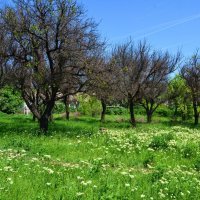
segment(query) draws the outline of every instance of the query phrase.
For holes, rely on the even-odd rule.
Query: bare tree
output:
[[[8,71],[9,71],[11,67],[9,63],[7,58],[5,57],[6,51],[7,41],[5,35],[5,33],[2,27],[0,25],[0,88],[4,86],[7,82],[7,77]]]
[[[91,61],[96,51],[103,44],[98,41],[99,37],[96,30],[97,26],[91,19],[85,18],[85,12],[74,0],[70,1],[66,0],[54,0],[50,1],[42,0],[16,0],[13,7],[4,8],[1,12],[0,20],[0,24],[6,32],[6,36],[9,41],[7,45],[7,56],[12,64],[12,83],[19,88],[26,103],[34,115],[39,121],[40,125],[40,129],[46,132],[48,129],[48,120],[54,106],[56,100],[61,98],[69,94],[64,94],[61,88],[65,85],[65,90],[70,94],[74,94],[83,88],[87,79],[85,78],[87,68],[92,66]]]
[[[121,98],[126,98],[128,101],[130,113],[130,121],[133,126],[136,126],[136,122],[134,112],[134,105],[138,99],[140,90],[146,79],[149,74],[149,60],[150,46],[145,42],[141,42],[136,46],[134,45],[132,41],[131,41],[124,44],[116,46],[112,54],[112,64],[116,67],[115,71],[117,79],[117,87],[119,91],[121,94]]]
[[[199,51],[197,51],[192,57],[185,65],[181,70],[181,75],[185,80],[188,87],[190,88],[191,92],[193,106],[194,114],[194,124],[197,125],[199,120],[199,108],[198,110],[200,103],[200,60]]]
[[[115,76],[114,69],[113,65],[111,65],[110,60],[102,57],[101,56],[98,60],[98,64],[94,70],[89,73],[90,80],[87,88],[86,91],[89,95],[95,95],[101,102],[102,107],[101,118],[101,122],[104,122],[105,120],[106,111],[107,107],[107,104],[112,102],[115,100],[119,99],[119,95],[117,95],[116,84],[116,80],[117,80]]]
[[[175,71],[180,60],[180,52],[179,54],[178,52],[176,56],[172,56],[167,52],[163,53],[158,51],[155,51],[150,55],[149,60],[149,74],[143,84],[140,91],[141,101],[141,105],[145,108],[147,117],[147,121],[149,124],[152,120],[152,116],[155,111],[158,107],[161,104],[167,101],[167,97],[166,93],[168,85],[169,77],[169,75]]]

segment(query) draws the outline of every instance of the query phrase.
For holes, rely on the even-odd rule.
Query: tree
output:
[[[133,126],[136,126],[136,123],[134,111],[134,104],[138,101],[139,95],[140,90],[144,82],[147,78],[149,74],[149,58],[150,46],[145,42],[140,42],[137,47],[134,45],[132,41],[131,41],[124,44],[116,46],[112,54],[112,63],[115,67],[115,76],[117,79],[117,87],[122,97],[123,98],[127,99],[129,107],[130,113],[130,121]]]
[[[186,81],[187,86],[190,88],[192,99],[194,114],[194,124],[197,125],[199,120],[199,114],[200,96],[200,58],[198,50],[192,57],[183,67],[181,70],[181,74],[182,78]]]
[[[5,36],[5,32],[3,28],[0,25],[0,88],[1,88],[6,85],[7,73],[10,69],[10,65],[7,58],[5,56],[6,52],[7,40]]]
[[[167,52],[154,51],[150,56],[149,59],[149,73],[141,88],[140,92],[141,100],[141,104],[145,109],[147,117],[147,123],[151,123],[153,114],[159,106],[163,103],[167,101],[167,97],[166,93],[168,85],[169,79],[169,75],[177,69],[177,64],[179,63],[180,59],[180,53],[176,53],[178,54],[176,56],[172,56]]]
[[[102,110],[101,115],[101,120],[99,121],[104,122],[105,120],[106,111],[107,107],[107,104],[117,100],[121,97],[120,96],[116,94],[118,94],[116,86],[116,79],[113,66],[111,65],[110,60],[111,59],[106,59],[102,57],[100,58],[99,59],[98,64],[95,69],[88,74],[90,80],[87,86],[86,91],[89,95],[94,96],[101,101]]]
[[[191,96],[191,92],[187,85],[186,86],[186,81],[179,75],[177,75],[169,82],[167,94],[170,107],[174,110],[174,114],[173,115],[175,122],[180,112],[182,119],[182,121],[185,121],[191,114],[191,103],[192,99]]]
[[[40,125],[40,129],[46,132],[48,129],[48,120],[57,99],[62,99],[64,96],[77,93],[83,88],[87,80],[86,75],[87,68],[96,66],[91,63],[96,52],[103,44],[99,42],[99,37],[96,30],[97,26],[91,19],[85,18],[85,11],[73,0],[53,0],[49,1],[43,0],[16,0],[13,7],[4,8],[1,12],[0,21],[0,25],[6,32],[7,44],[6,55],[12,65],[12,71],[11,75],[12,79],[11,83],[15,85],[21,92],[23,98],[35,117],[39,120]]]

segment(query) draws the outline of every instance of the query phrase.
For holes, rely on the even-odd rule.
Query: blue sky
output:
[[[174,54],[179,48],[185,56],[190,56],[198,47],[200,48],[200,0],[78,0],[86,9],[89,17],[93,17],[95,21],[100,22],[99,29],[101,35],[107,39],[110,44],[126,41],[131,36],[133,40],[137,41],[145,38],[151,44],[153,48],[168,50]],[[9,3],[9,0],[0,0],[1,7],[5,2]]]
[[[79,0],[88,12],[88,16],[93,17],[96,21],[100,23],[99,29],[102,35],[106,37],[109,41],[112,44],[125,41],[131,36],[136,41],[144,38],[155,48],[166,50],[166,49],[173,53],[174,53],[180,48],[185,56],[190,56],[198,47],[200,48],[200,0]]]

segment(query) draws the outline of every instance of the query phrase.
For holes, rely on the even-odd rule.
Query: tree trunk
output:
[[[40,130],[45,133],[48,131],[48,118],[50,118],[46,115],[42,116],[39,120],[40,128]]]
[[[33,118],[31,119],[35,122],[36,121],[36,117],[33,113]]]
[[[174,117],[174,121],[177,121],[178,110],[178,106],[176,105],[175,104]]]
[[[101,122],[105,122],[106,106],[106,104],[104,100],[101,100],[102,107],[101,118]]]
[[[148,111],[146,112],[147,116],[147,123],[151,123],[152,121],[152,112],[150,111]]]
[[[70,111],[69,106],[69,96],[65,96],[64,99],[65,108],[66,116],[66,120],[70,121],[69,120]]]
[[[53,114],[51,113],[49,117],[49,121],[52,122],[53,120]]]
[[[197,106],[195,101],[193,101],[194,117],[195,121],[194,122],[195,125],[197,125],[199,120],[199,115]]]
[[[199,120],[199,116],[197,115],[195,115],[195,125],[197,125]]]
[[[134,111],[134,104],[132,98],[129,99],[129,103],[130,117],[130,122],[134,128],[135,126],[136,128],[136,123]]]

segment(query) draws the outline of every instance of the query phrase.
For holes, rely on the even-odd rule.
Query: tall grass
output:
[[[56,119],[51,123],[48,135],[44,135],[38,134],[38,126],[37,122],[33,122],[30,116],[16,115],[9,115],[0,114],[0,199],[5,200],[22,199],[57,199],[96,199],[131,199],[193,199],[195,200],[200,199],[200,131],[180,124],[173,125],[164,118],[150,125],[141,120],[136,128],[130,128],[128,120],[128,116],[109,116],[106,123],[100,123],[98,118],[82,117],[77,119],[73,118],[68,122],[58,116],[54,118]],[[143,116],[138,116],[142,119]]]

